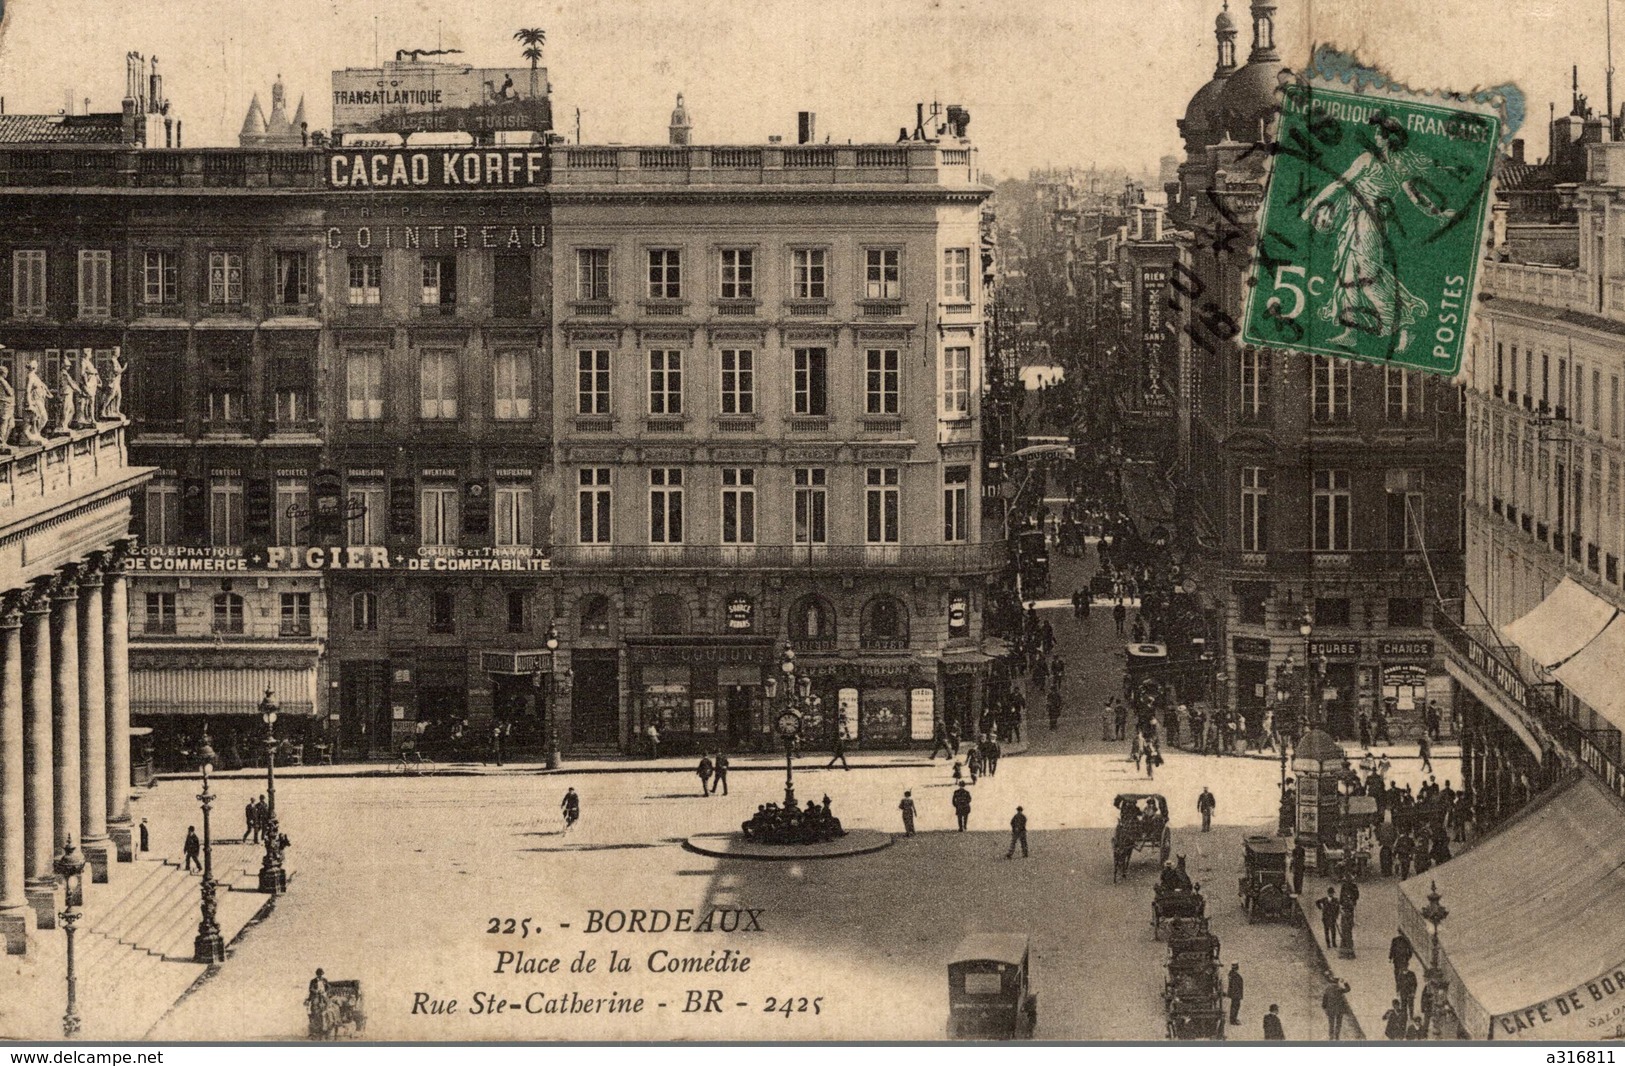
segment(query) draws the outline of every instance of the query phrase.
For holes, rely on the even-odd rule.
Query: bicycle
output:
[[[400,751],[396,767],[398,772],[409,775],[416,775],[433,772],[435,768],[433,760],[414,748],[407,748]]]

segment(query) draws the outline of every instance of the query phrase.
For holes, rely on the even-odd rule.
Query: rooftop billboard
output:
[[[478,68],[462,64],[398,60],[376,68],[349,68],[332,73],[332,131],[339,134],[433,131],[478,131],[531,130],[545,133],[552,128],[546,69],[542,68]]]

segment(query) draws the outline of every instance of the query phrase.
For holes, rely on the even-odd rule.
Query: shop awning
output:
[[[1587,776],[1568,785],[1459,858],[1401,884],[1399,926],[1425,957],[1431,930],[1420,914],[1434,881],[1450,914],[1439,931],[1442,959],[1451,982],[1450,1001],[1468,1034],[1475,1039],[1562,1040],[1604,1038],[1625,1018],[1625,925],[1618,919],[1625,910],[1625,813],[1599,784]]]
[[[291,669],[253,666],[250,662],[228,667],[177,667],[131,670],[131,712],[138,715],[218,716],[256,714],[268,688],[282,715],[309,715],[315,712],[317,674],[314,659],[309,667]]]
[[[1550,675],[1617,727],[1625,730],[1625,618],[1616,607],[1567,576],[1535,609],[1503,628],[1502,632],[1523,647]]]
[[[1502,634],[1521,648],[1543,668],[1550,669],[1568,660],[1594,639],[1618,612],[1613,605],[1595,595],[1570,577],[1566,577],[1537,606],[1521,617],[1501,628]]]

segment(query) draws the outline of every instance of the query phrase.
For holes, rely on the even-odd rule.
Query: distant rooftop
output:
[[[53,115],[0,114],[0,143],[11,144],[121,144],[124,138],[123,115],[116,113],[105,114]]]

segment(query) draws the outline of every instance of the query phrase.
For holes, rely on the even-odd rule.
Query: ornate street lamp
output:
[[[272,690],[268,689],[258,707],[266,729],[265,737],[267,782],[267,814],[264,829],[265,851],[259,876],[259,891],[274,895],[286,892],[286,872],[284,868],[275,793],[274,765],[277,742],[274,732],[274,726],[278,716],[278,705],[273,698]]]
[[[793,754],[796,741],[802,726],[802,716],[794,710],[795,693],[795,652],[788,640],[784,646],[779,667],[784,676],[783,683],[786,698],[785,709],[780,715],[776,723],[777,731],[785,743],[786,770],[784,809],[790,810],[797,806],[793,785]]]
[[[198,796],[202,811],[204,864],[201,886],[201,917],[194,943],[194,961],[211,965],[224,961],[225,949],[217,919],[216,883],[212,875],[212,844],[210,832],[210,814],[214,798],[209,788],[209,778],[213,771],[215,755],[205,726],[199,755],[202,784],[202,790]]]
[[[1307,608],[1301,617],[1298,629],[1304,641],[1304,673],[1305,711],[1303,726],[1305,731],[1318,724],[1312,710],[1312,677],[1310,647],[1310,640],[1313,630],[1312,618]]]
[[[545,764],[547,769],[557,769],[561,761],[561,756],[555,712],[559,690],[558,685],[559,674],[557,656],[561,641],[555,620],[550,620],[545,639],[545,644],[550,656],[546,706],[544,716],[548,728]]]
[[[1427,897],[1428,904],[1420,910],[1421,917],[1429,923],[1431,930],[1430,961],[1425,975],[1426,985],[1429,991],[1427,1016],[1425,1020],[1425,1033],[1431,1038],[1444,1039],[1443,1020],[1450,1010],[1447,1000],[1448,984],[1440,964],[1439,928],[1450,912],[1443,906],[1436,882],[1430,881],[1430,891]]]
[[[86,862],[82,854],[75,848],[72,838],[68,836],[64,840],[63,852],[54,863],[55,872],[63,881],[65,892],[65,908],[59,915],[66,934],[66,1009],[63,1019],[63,1034],[70,1039],[80,1032],[81,1022],[77,1009],[77,985],[75,943],[76,925],[81,916],[80,908],[83,904],[83,874]]]

